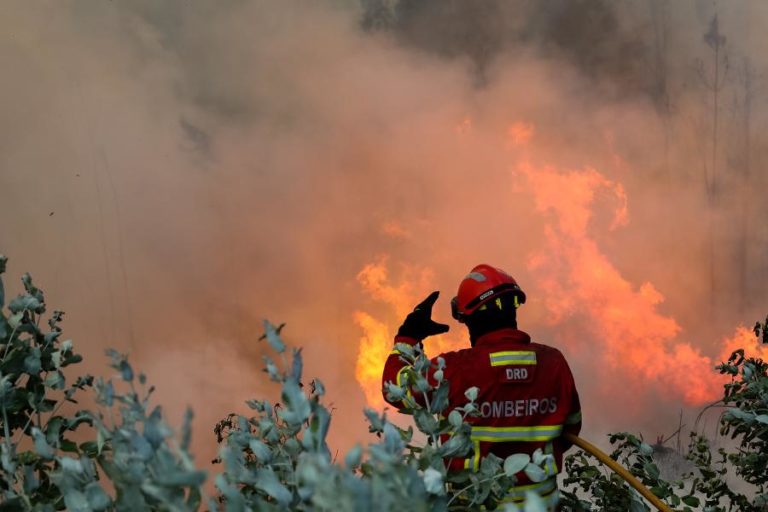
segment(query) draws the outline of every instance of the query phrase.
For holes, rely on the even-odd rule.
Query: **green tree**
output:
[[[676,510],[692,510],[697,506],[706,511],[758,512],[768,510],[768,395],[768,364],[760,359],[745,357],[743,350],[736,350],[727,361],[715,367],[719,373],[731,376],[731,382],[725,384],[723,398],[717,403],[727,408],[720,418],[720,435],[730,437],[734,444],[731,449],[720,448],[713,454],[710,441],[701,433],[691,432],[686,458],[692,462],[695,469],[679,481],[669,482],[662,480],[655,460],[653,448],[630,433],[610,434],[610,441],[614,448],[611,457],[624,465],[656,495]],[[567,490],[563,494],[563,502],[567,510],[583,511],[604,510],[649,510],[637,494],[615,475],[606,473],[589,454],[577,453],[569,456],[565,462]],[[767,320],[755,326],[755,335],[766,341]],[[741,479],[738,485],[726,478],[726,474],[734,474]]]

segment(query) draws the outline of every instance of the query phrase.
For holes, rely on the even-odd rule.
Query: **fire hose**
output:
[[[658,510],[662,512],[672,512],[672,510],[665,504],[627,470],[594,445],[584,439],[569,433],[565,433],[563,437],[585,451],[595,456],[601,462],[607,466],[622,478],[652,504]]]

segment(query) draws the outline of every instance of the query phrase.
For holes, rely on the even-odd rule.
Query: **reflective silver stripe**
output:
[[[562,431],[562,425],[552,425],[550,426],[510,427],[472,427],[471,438],[475,440],[490,442],[531,441],[548,441],[559,437]]]
[[[532,351],[504,351],[500,352],[489,353],[491,367],[492,366],[515,365],[536,365],[536,352]]]
[[[577,412],[571,414],[567,416],[564,423],[567,425],[571,425],[576,424],[582,421],[582,415],[581,411],[577,411]]]

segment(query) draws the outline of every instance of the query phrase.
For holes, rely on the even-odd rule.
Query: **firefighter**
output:
[[[509,491],[505,501],[520,504],[528,490],[538,493],[553,511],[558,501],[556,476],[562,466],[563,453],[572,445],[561,436],[567,432],[577,435],[581,427],[581,414],[579,400],[570,368],[560,351],[552,347],[532,342],[530,336],[517,328],[516,309],[526,301],[526,295],[512,277],[502,270],[483,264],[475,267],[461,282],[456,296],[451,303],[453,317],[468,328],[471,348],[439,354],[445,360],[444,376],[449,382],[449,405],[444,414],[466,403],[465,391],[473,386],[478,388],[477,404],[479,416],[466,418],[472,428],[473,450],[467,459],[447,459],[449,471],[463,469],[478,470],[482,456],[492,453],[501,458],[517,453],[533,454],[538,447],[547,455],[545,466],[546,479],[534,483],[522,472],[518,474],[516,486]],[[436,291],[431,294],[408,315],[395,337],[395,343],[418,345],[426,337],[447,332],[449,327],[431,320],[432,308],[440,293]],[[389,382],[401,384],[402,373],[407,367],[395,349],[386,362],[383,374],[383,385]],[[404,403],[389,401],[397,408]]]

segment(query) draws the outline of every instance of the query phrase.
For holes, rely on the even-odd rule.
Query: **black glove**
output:
[[[439,291],[434,291],[422,302],[415,307],[413,311],[408,315],[398,331],[397,335],[412,338],[420,341],[429,336],[445,333],[449,331],[448,325],[435,322],[431,319],[432,309],[439,295]]]

